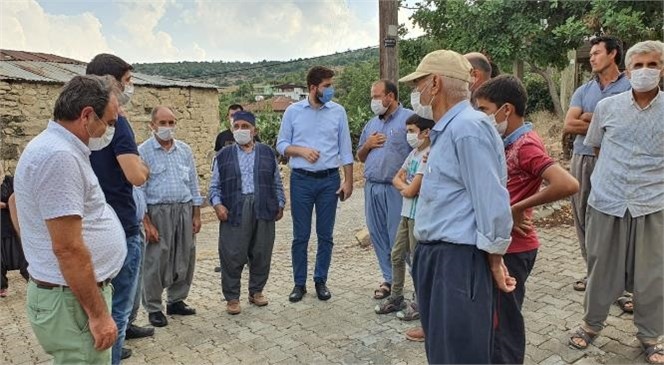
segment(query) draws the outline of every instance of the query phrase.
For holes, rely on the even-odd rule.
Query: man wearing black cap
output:
[[[269,146],[253,141],[256,134],[255,117],[251,112],[239,111],[234,114],[232,128],[235,145],[224,147],[217,155],[210,186],[210,201],[220,222],[219,235],[219,252],[222,276],[222,291],[227,303],[227,313],[232,314],[239,314],[241,310],[239,302],[241,276],[245,264],[249,263],[249,302],[259,307],[267,305],[268,301],[262,292],[268,279],[275,236],[275,221],[282,219],[285,202],[285,196],[279,170],[274,152]]]

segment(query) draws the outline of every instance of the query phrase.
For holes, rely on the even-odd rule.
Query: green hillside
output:
[[[220,61],[210,62],[147,63],[141,64],[134,64],[135,71],[143,73],[179,79],[194,79],[200,82],[206,82],[225,87],[247,83],[278,82],[303,82],[307,70],[311,67],[318,64],[336,68],[341,68],[361,62],[378,61],[378,48],[369,48],[332,54],[313,58],[304,59],[300,58],[284,62],[280,61],[240,62],[224,62]]]

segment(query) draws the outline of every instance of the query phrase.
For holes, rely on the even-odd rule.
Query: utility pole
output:
[[[397,32],[398,28],[398,10],[399,0],[378,0],[379,4],[379,34],[380,56],[380,78],[390,80],[396,84],[398,77],[398,36]]]

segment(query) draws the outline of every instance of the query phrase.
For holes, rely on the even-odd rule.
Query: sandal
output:
[[[401,309],[405,306],[404,298],[403,296],[395,297],[390,296],[379,305],[376,305],[375,310],[376,314],[386,314],[399,311]]]
[[[634,309],[632,294],[626,292],[625,294],[617,299],[615,303],[625,312],[628,313],[633,313]]]
[[[587,282],[587,277],[584,278],[576,281],[573,285],[573,289],[576,291],[584,291],[586,290]]]
[[[383,282],[379,287],[379,289],[374,290],[374,294],[373,298],[378,300],[388,298],[391,294],[391,284],[386,282]]]
[[[420,317],[416,301],[407,301],[403,309],[396,313],[397,318],[401,320],[406,321],[418,320]]]
[[[587,349],[588,347],[595,339],[599,334],[597,333],[592,333],[587,331],[582,328],[584,327],[579,327],[571,336],[568,342],[568,344],[574,348],[582,350]],[[580,339],[585,342],[585,346],[577,343],[573,340]]]
[[[664,364],[664,361],[660,362],[656,362],[651,359],[653,355],[664,355],[664,344],[654,344],[650,345],[642,344],[643,349],[644,347],[645,355],[645,359],[647,363],[652,364]]]

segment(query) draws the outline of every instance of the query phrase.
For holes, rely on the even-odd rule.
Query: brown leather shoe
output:
[[[422,327],[415,327],[406,331],[405,335],[408,340],[418,342],[424,342],[425,340],[425,335]]]
[[[232,299],[227,302],[227,306],[226,310],[228,314],[235,315],[241,313],[241,309],[239,300],[237,299]]]
[[[266,297],[261,293],[263,292],[258,292],[251,295],[249,297],[249,303],[253,304],[260,307],[268,305],[268,301]]]

